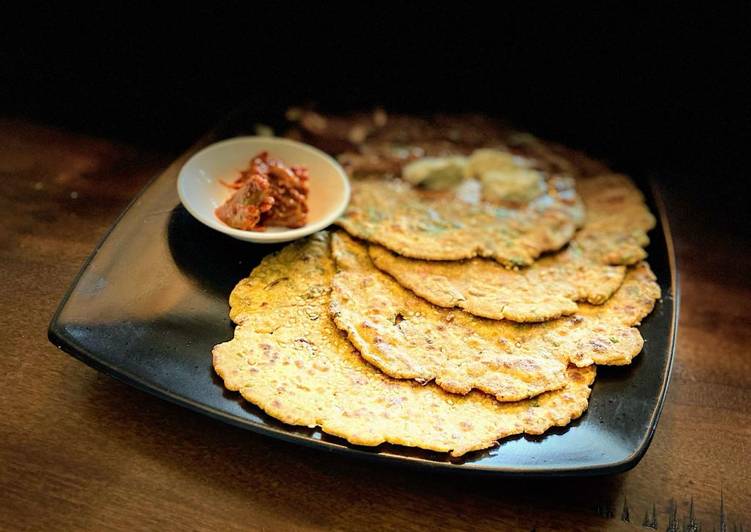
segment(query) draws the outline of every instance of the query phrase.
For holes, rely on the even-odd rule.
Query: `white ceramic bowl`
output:
[[[262,243],[274,243],[294,240],[313,233],[328,226],[342,214],[346,208],[350,197],[350,184],[345,172],[335,159],[321,151],[308,145],[287,139],[271,137],[237,137],[212,144],[193,155],[180,170],[177,183],[178,193],[182,203],[191,215],[207,226],[241,240]],[[288,165],[302,165],[309,170],[310,179],[308,223],[300,228],[267,228],[264,232],[248,231],[232,228],[217,218],[214,211],[234,192],[220,182],[232,183],[239,176],[239,172],[247,168],[251,159],[261,151],[268,151],[271,157],[281,160]]]

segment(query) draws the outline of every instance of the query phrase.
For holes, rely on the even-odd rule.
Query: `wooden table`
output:
[[[681,273],[682,302],[676,363],[667,402],[651,448],[636,469],[615,477],[535,481],[446,476],[360,462],[280,442],[217,422],[147,395],[100,374],[54,348],[46,339],[46,328],[55,307],[86,256],[128,201],[172,157],[19,121],[0,120],[0,329],[2,336],[0,364],[0,529],[267,529],[433,530],[438,529],[624,529],[693,530],[692,522],[705,530],[751,529],[751,291],[748,280],[751,251],[747,235],[730,233],[702,208],[701,195],[667,188],[666,197],[673,223]]]

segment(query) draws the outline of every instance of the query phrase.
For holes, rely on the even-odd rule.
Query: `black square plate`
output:
[[[281,439],[353,455],[439,469],[531,476],[605,474],[622,471],[634,466],[644,454],[652,438],[666,393],[673,359],[678,309],[677,269],[664,208],[654,188],[642,187],[659,222],[650,235],[649,260],[664,294],[640,329],[645,339],[644,351],[631,366],[616,368],[599,367],[587,414],[564,429],[553,429],[541,437],[521,436],[505,439],[498,447],[469,454],[458,461],[441,454],[383,444],[373,449],[354,446],[318,430],[288,426],[274,420],[236,394],[226,391],[211,367],[211,348],[233,336],[233,326],[228,317],[228,296],[237,281],[246,276],[262,257],[280,247],[236,241],[198,223],[181,207],[176,190],[176,177],[183,162],[203,144],[242,134],[251,134],[260,115],[243,110],[235,113],[146,187],[125,211],[87,261],[61,303],[49,327],[49,339],[66,352],[101,371],[155,395],[238,426]]]

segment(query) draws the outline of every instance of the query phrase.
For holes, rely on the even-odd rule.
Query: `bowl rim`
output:
[[[345,210],[350,201],[351,193],[351,188],[348,176],[338,161],[323,151],[310,145],[290,139],[275,137],[253,136],[238,136],[209,144],[192,155],[180,168],[177,179],[177,190],[181,203],[192,216],[206,226],[233,237],[242,240],[261,243],[276,243],[290,241],[312,234],[332,224]],[[339,204],[324,217],[312,223],[308,223],[301,228],[282,228],[282,230],[271,232],[257,232],[233,228],[219,221],[215,216],[208,217],[195,208],[195,202],[189,199],[186,188],[189,177],[186,169],[192,163],[213,151],[230,145],[246,143],[250,141],[257,142],[261,141],[270,145],[285,145],[307,152],[328,162],[340,178],[344,194]]]

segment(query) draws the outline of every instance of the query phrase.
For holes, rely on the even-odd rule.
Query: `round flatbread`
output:
[[[347,211],[336,223],[355,237],[379,244],[403,256],[431,260],[461,260],[479,256],[491,258],[508,267],[529,265],[543,252],[559,249],[569,241],[585,217],[582,205],[574,189],[573,180],[568,178],[556,178],[549,180],[545,193],[523,206],[514,208],[480,200],[476,181],[470,180],[455,189],[440,191],[422,190],[403,181],[383,178],[370,178],[352,181],[352,197]]]
[[[464,312],[439,308],[420,298],[374,267],[364,246],[341,231],[333,235],[332,250],[338,270],[332,282],[331,311],[335,324],[342,329],[364,358],[390,376],[402,379],[413,379],[422,383],[432,381],[447,391],[463,395],[476,388],[494,396],[500,401],[513,401],[561,386],[564,380],[564,368],[570,363],[579,366],[596,364],[626,365],[642,350],[643,340],[632,319],[649,313],[660,292],[646,263],[630,271],[622,291],[608,303],[590,308],[572,317],[538,324],[523,324],[478,318]],[[631,315],[624,314],[625,307],[633,310]]]
[[[544,257],[528,267],[511,270],[492,260],[478,258],[462,261],[425,261],[401,256],[375,244],[370,246],[369,253],[375,265],[392,276],[416,294],[441,307],[457,307],[477,316],[521,322],[540,322],[576,313],[578,301],[601,305],[619,288],[626,273],[626,266],[642,260],[646,255],[644,247],[648,242],[647,232],[654,227],[655,220],[645,204],[642,194],[625,175],[607,174],[594,177],[577,179],[577,186],[586,208],[587,216],[585,224],[563,251]]]
[[[526,401],[502,403],[479,391],[460,396],[447,393],[435,385],[392,379],[366,362],[329,317],[330,289],[335,270],[329,249],[329,234],[323,232],[286,247],[278,253],[266,257],[250,276],[239,283],[230,296],[231,317],[238,324],[233,340],[217,345],[213,351],[213,365],[228,389],[236,391],[270,415],[286,423],[320,428],[327,433],[344,438],[353,444],[373,446],[385,442],[450,453],[455,456],[494,445],[499,439],[515,434],[540,434],[552,427],[565,425],[585,412],[595,372],[594,366],[582,368],[569,367],[565,387]]]

